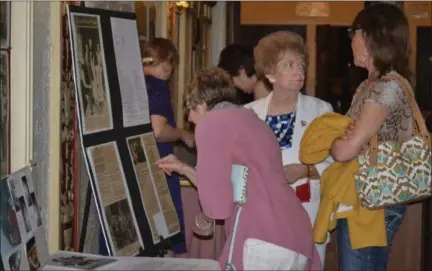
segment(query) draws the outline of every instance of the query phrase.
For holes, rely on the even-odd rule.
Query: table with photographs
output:
[[[42,219],[40,207],[36,196],[32,170],[27,166],[0,179],[0,207],[1,211],[0,250],[0,270],[27,270],[31,271],[46,270],[220,270],[218,262],[213,260],[197,259],[134,257],[113,257],[66,251],[49,252],[48,247],[46,227]]]

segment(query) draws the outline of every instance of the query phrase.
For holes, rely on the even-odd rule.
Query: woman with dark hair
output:
[[[412,111],[410,105],[410,101],[399,81],[409,85],[410,72],[408,68],[409,52],[409,37],[407,20],[402,11],[396,5],[384,3],[377,3],[366,8],[359,13],[352,24],[352,47],[355,65],[364,68],[368,71],[368,77],[357,89],[351,106],[346,115],[356,120],[347,130],[347,136],[333,141],[331,152],[334,159],[339,162],[346,162],[356,158],[361,152],[367,148],[372,137],[377,135],[379,142],[388,140],[401,141],[409,138],[412,134]],[[382,247],[366,244],[354,245],[350,239],[349,226],[346,219],[339,219],[337,226],[339,265],[340,270],[386,270],[390,249],[394,235],[398,230],[406,211],[406,206],[402,205],[385,208],[385,224],[387,245]]]
[[[265,79],[261,79],[256,76],[254,65],[253,49],[239,44],[230,44],[221,51],[218,66],[230,74],[237,91],[237,102],[240,104],[245,104],[264,97],[268,95],[269,91],[268,87],[266,84]]]

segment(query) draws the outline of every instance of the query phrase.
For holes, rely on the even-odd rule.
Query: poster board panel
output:
[[[144,182],[139,178],[143,175],[137,173],[127,139],[142,135],[147,135],[147,140],[142,142],[144,150],[152,149],[153,157],[159,157],[151,126],[148,105],[147,91],[142,70],[138,35],[135,14],[131,13],[69,6],[68,13],[71,38],[71,46],[78,116],[82,147],[85,151],[86,164],[94,197],[109,255],[131,256],[136,254],[138,249],[153,249],[161,246],[162,240],[168,239],[173,246],[182,239],[178,217],[168,189],[154,189],[167,186],[165,175],[159,173],[147,158],[147,165],[150,174]],[[129,214],[125,219],[136,231],[123,232],[114,230],[115,222],[111,217],[116,216],[120,209]],[[145,203],[143,196],[154,193],[142,190],[152,186],[158,200]],[[110,195],[104,184],[113,182],[110,178],[114,175],[117,179],[115,192]],[[98,155],[95,147],[108,146]],[[107,207],[116,202],[114,211]],[[146,141],[154,145],[146,146]],[[127,246],[122,242],[128,239]],[[150,209],[156,210],[152,215]],[[92,104],[93,108],[87,104]]]

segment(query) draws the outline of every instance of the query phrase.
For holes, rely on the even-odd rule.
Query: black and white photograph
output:
[[[124,199],[105,207],[106,217],[113,241],[116,247],[116,250],[121,250],[130,245],[136,242],[138,238],[135,228],[134,222],[129,207],[127,199]]]
[[[32,207],[34,211],[34,218],[36,222],[36,227],[38,227],[42,225],[42,221],[41,217],[40,208],[38,204],[37,203],[35,194],[34,192],[30,194],[31,201],[32,203],[30,204]]]
[[[29,185],[27,181],[27,177],[26,176],[22,176],[21,178],[24,190],[24,196],[28,207],[32,205],[32,202],[30,196],[30,192]]]
[[[0,176],[5,176],[8,174],[9,166],[9,101],[10,103],[9,94],[9,59],[7,51],[0,51]],[[1,1],[0,5],[2,5]]]
[[[36,237],[32,237],[26,244],[27,257],[29,265],[29,270],[32,271],[38,271],[41,266],[41,262],[40,264],[35,238]]]
[[[17,188],[16,183],[14,179],[10,179],[8,180],[9,184],[9,187],[12,199],[13,205],[15,209],[16,212],[20,212],[21,211],[21,207],[18,199],[19,193],[17,190]]]
[[[10,250],[21,243],[21,237],[17,218],[15,208],[15,201],[8,186],[7,178],[5,178],[0,181],[0,197],[1,219],[1,235],[0,239],[2,240],[1,245],[1,249],[3,254],[3,250]],[[19,199],[16,199],[17,204]]]
[[[74,67],[75,82],[79,82],[76,86],[79,98],[80,116],[83,134],[88,134],[112,129],[113,127],[109,86],[107,78],[103,40],[101,31],[100,16],[94,15],[71,13],[71,19]]]
[[[10,1],[0,1],[0,48],[3,49],[8,49],[10,46]]]
[[[22,254],[20,250],[17,250],[19,251],[15,251],[9,258],[9,262],[8,260],[9,267],[11,271],[16,271],[20,270],[21,262],[21,260]]]
[[[129,147],[133,162],[136,166],[136,164],[145,163],[146,161],[145,151],[144,150],[142,146],[141,139],[140,137],[138,137],[134,138],[128,139],[128,143]]]
[[[56,257],[50,260],[48,264],[53,266],[68,267],[76,269],[93,270],[100,267],[117,261],[115,259],[105,258],[88,257],[83,255],[69,255],[67,256],[62,256]]]
[[[27,233],[31,231],[32,227],[31,226],[28,209],[27,208],[24,197],[20,197],[19,200],[19,205],[20,203],[22,217],[24,222],[26,231]]]

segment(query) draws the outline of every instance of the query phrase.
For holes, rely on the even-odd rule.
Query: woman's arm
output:
[[[310,179],[320,179],[320,175],[317,169],[314,165],[310,165],[310,166],[303,164],[290,164],[284,166],[285,178],[287,183],[292,184],[301,179],[308,178],[310,173]]]
[[[166,83],[159,81],[155,82],[151,80],[147,84],[148,89],[149,103],[151,121],[153,132],[158,142],[175,142],[181,140],[186,143],[187,146],[192,147],[195,145],[194,140],[194,136],[190,133],[181,129],[171,126],[167,120],[171,117],[169,111],[172,106],[170,100],[168,87]]]
[[[196,171],[197,186],[198,194],[202,209],[205,215],[212,219],[226,219],[230,217],[234,208],[233,195],[233,188],[231,183],[232,157],[231,151],[235,136],[235,126],[237,123],[230,122],[227,115],[220,114],[220,112],[208,112],[196,128],[196,138],[198,155]],[[224,133],[220,133],[223,129]]]
[[[388,108],[377,103],[372,103],[368,102],[363,105],[361,113],[358,119],[356,120],[356,124],[352,133],[345,138],[341,138],[334,141],[332,145],[331,152],[334,159],[339,162],[346,162],[351,160],[358,156],[364,145],[368,143],[373,136],[376,135],[382,125],[388,116],[389,112]]]
[[[160,160],[156,161],[156,165],[158,165],[167,175],[171,175],[173,171],[178,173],[178,174],[186,176],[192,184],[196,187],[196,170],[192,167],[185,163],[180,161],[175,155],[171,154],[167,156],[160,159]]]
[[[178,140],[181,140],[184,134],[184,133],[183,129],[175,128],[168,124],[168,120],[164,117],[159,115],[151,115],[151,119],[152,127],[154,134],[156,138],[159,142],[174,142]]]
[[[182,163],[182,169],[180,170],[185,177],[190,181],[192,185],[196,187],[197,186],[196,179],[196,170],[192,167],[184,163]]]
[[[376,135],[390,113],[404,105],[403,104],[405,97],[404,91],[397,81],[383,78],[377,82],[372,84],[369,89],[364,90],[369,92],[367,98],[362,106],[359,117],[355,121],[354,129],[351,133],[346,135],[345,137],[334,141],[331,149],[331,153],[334,159],[339,162],[344,162],[352,160],[359,154],[366,144],[369,144],[372,137]]]

